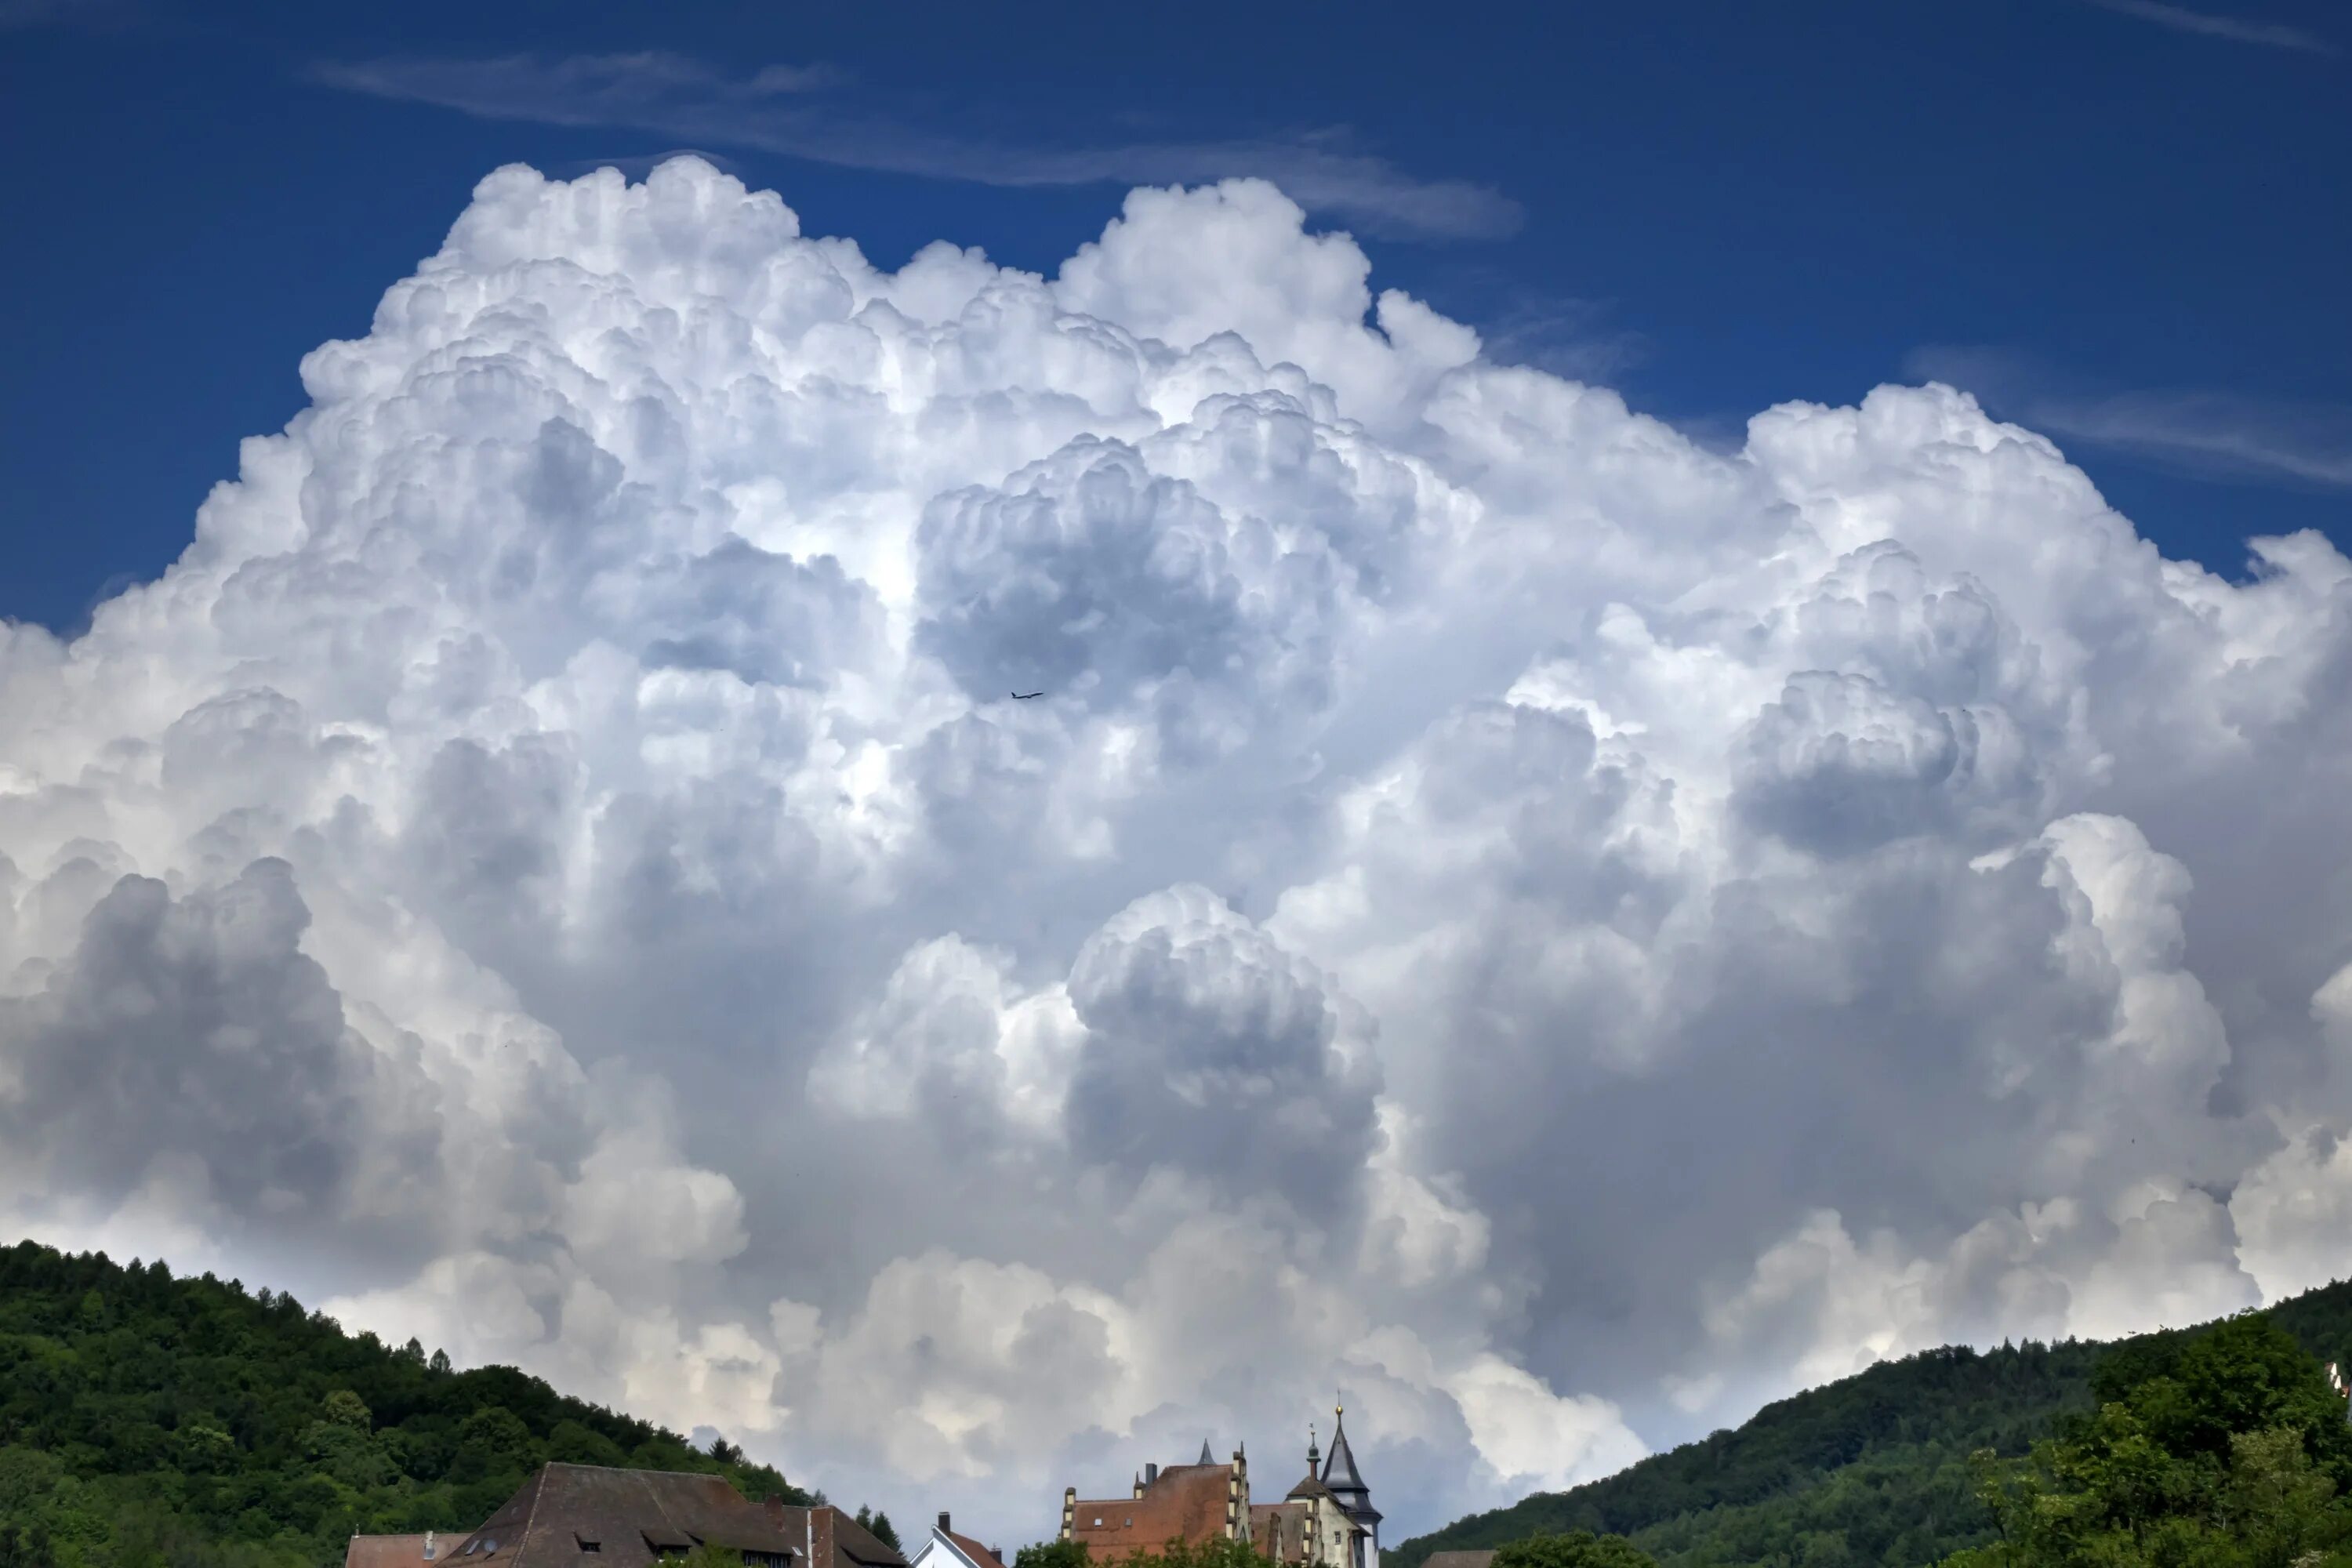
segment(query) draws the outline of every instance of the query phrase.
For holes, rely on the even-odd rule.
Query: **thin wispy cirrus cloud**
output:
[[[1496,275],[1490,295],[1504,303],[1479,325],[1487,357],[1497,363],[1528,365],[1570,380],[1600,383],[1618,378],[1646,361],[1653,348],[1644,334],[1615,319],[1613,302],[1511,288]]]
[[[746,76],[729,76],[685,55],[653,50],[570,57],[396,58],[315,63],[309,74],[323,85],[387,100],[431,105],[480,118],[574,127],[627,127],[692,142],[748,148],[841,167],[1010,188],[1195,184],[1238,176],[1269,178],[1308,209],[1388,238],[1490,240],[1516,233],[1524,216],[1519,204],[1490,186],[1464,180],[1422,178],[1359,146],[1344,128],[1218,140],[1131,141],[1113,145],[1050,147],[931,130],[897,113],[856,107],[842,97],[851,79],[830,66],[769,65]]]
[[[2313,54],[2334,56],[2341,52],[2335,44],[2300,26],[2265,20],[2218,15],[2160,0],[2085,0],[2089,5],[2177,31]]]
[[[2093,387],[2012,350],[1983,348],[1935,347],[1916,351],[1905,361],[1907,376],[1942,382],[1978,395],[2003,416],[2069,439],[2120,451],[2194,473],[2223,476],[2302,489],[2352,489],[2352,405],[2296,404],[2211,389],[2123,389]]]

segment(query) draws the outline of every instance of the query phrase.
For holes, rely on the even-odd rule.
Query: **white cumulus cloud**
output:
[[[498,171],[361,337],[314,351],[293,422],[247,443],[169,572],[102,605],[78,640],[0,624],[0,1221],[12,1229],[267,1279],[377,1331],[522,1365],[680,1427],[715,1426],[835,1495],[957,1511],[1010,1544],[1050,1531],[1063,1485],[1115,1489],[1139,1463],[1244,1441],[1277,1477],[1336,1387],[1392,1534],[1614,1468],[1799,1384],[1939,1342],[2178,1322],[2318,1282],[2351,1206],[2352,870],[2346,867],[2352,564],[2318,535],[2253,542],[2243,579],[2161,558],[2050,442],[1934,384],[1759,413],[1738,451],[1707,449],[1602,389],[1486,359],[1475,332],[1374,281],[1366,254],[1263,183],[1141,191],[1051,278],[940,243],[893,273],[690,157],[635,182]]]

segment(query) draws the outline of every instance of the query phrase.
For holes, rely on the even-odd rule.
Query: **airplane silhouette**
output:
[[[1043,695],[1042,690],[1024,693],[1014,691],[1009,693],[1013,700],[1031,700]]]

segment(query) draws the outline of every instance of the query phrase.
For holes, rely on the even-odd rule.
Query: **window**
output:
[[[575,1534],[575,1540],[581,1552],[586,1553],[601,1553],[601,1541]]]

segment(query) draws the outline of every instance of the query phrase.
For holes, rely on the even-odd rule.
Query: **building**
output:
[[[909,1568],[1005,1568],[999,1548],[983,1546],[976,1540],[952,1531],[950,1512],[940,1511],[929,1536],[916,1551],[909,1561]]]
[[[753,1504],[719,1476],[553,1463],[544,1466],[478,1528],[465,1535],[355,1536],[348,1543],[345,1568],[646,1568],[664,1557],[682,1556],[705,1544],[740,1552],[747,1568],[908,1568],[904,1558],[835,1507],[793,1508],[773,1498]]]
[[[1379,1526],[1381,1518],[1345,1436],[1343,1410],[1327,1459],[1310,1432],[1307,1473],[1279,1501],[1259,1504],[1252,1501],[1245,1450],[1237,1447],[1227,1464],[1215,1463],[1207,1442],[1194,1464],[1165,1467],[1148,1465],[1136,1476],[1129,1499],[1079,1500],[1074,1488],[1065,1489],[1060,1539],[1081,1542],[1096,1561],[1114,1561],[1136,1553],[1160,1555],[1171,1542],[1196,1544],[1222,1539],[1245,1542],[1279,1563],[1304,1568],[1379,1568]]]
[[[1372,1505],[1368,1484],[1361,1478],[1344,1431],[1344,1406],[1335,1408],[1335,1428],[1332,1447],[1320,1479],[1356,1529],[1352,1556],[1352,1568],[1379,1568],[1379,1526],[1383,1515]],[[1312,1440],[1310,1433],[1310,1469],[1312,1456]]]
[[[435,1563],[451,1542],[462,1541],[463,1537],[441,1532],[419,1534],[352,1537],[347,1550],[346,1568],[418,1568]]]
[[[1074,1488],[1065,1489],[1060,1540],[1079,1542],[1097,1561],[1119,1560],[1136,1552],[1159,1556],[1171,1541],[1196,1543],[1216,1539],[1246,1541],[1250,1513],[1246,1456],[1238,1447],[1226,1464],[1216,1463],[1205,1440],[1197,1463],[1165,1467],[1150,1463],[1135,1478],[1129,1498],[1107,1500],[1079,1500]]]
[[[795,1562],[787,1568],[908,1568],[905,1558],[845,1511],[830,1505],[795,1508],[772,1500],[761,1505],[764,1512],[780,1525],[786,1539],[796,1541]],[[760,1568],[746,1552],[746,1568]],[[610,1568],[598,1563],[587,1568]]]
[[[1344,1408],[1336,1411],[1334,1439],[1328,1458],[1320,1454],[1311,1428],[1306,1475],[1277,1502],[1251,1507],[1250,1538],[1255,1550],[1279,1563],[1311,1568],[1378,1568],[1380,1511],[1374,1507],[1344,1434]]]

